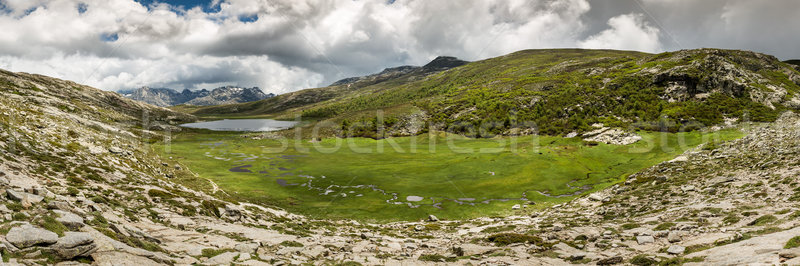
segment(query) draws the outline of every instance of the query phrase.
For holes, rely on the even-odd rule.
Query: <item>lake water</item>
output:
[[[299,122],[293,121],[283,121],[268,119],[226,119],[224,120],[210,121],[206,122],[190,123],[181,125],[182,127],[207,129],[217,131],[276,131],[291,128]]]

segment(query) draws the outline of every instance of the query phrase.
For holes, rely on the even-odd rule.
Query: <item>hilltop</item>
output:
[[[325,125],[327,135],[348,135],[378,137],[364,134],[377,128],[376,110],[384,110],[383,126],[387,128],[387,137],[423,133],[429,129],[442,130],[473,136],[514,135],[524,131],[521,121],[536,124],[538,133],[549,135],[566,135],[573,132],[580,134],[592,130],[591,124],[600,123],[614,127],[669,131],[688,130],[719,124],[727,120],[773,121],[782,110],[793,109],[799,107],[800,73],[796,69],[772,56],[746,51],[711,49],[686,50],[657,54],[604,50],[552,49],[548,50],[526,50],[498,57],[474,62],[425,76],[405,74],[357,86],[333,85],[328,87],[303,90],[252,103],[209,107],[190,110],[193,114],[212,117],[256,115],[281,119],[293,119],[297,116]],[[472,130],[483,124],[492,126],[483,132]],[[433,127],[418,127],[421,122]],[[347,133],[342,127],[352,128]]]

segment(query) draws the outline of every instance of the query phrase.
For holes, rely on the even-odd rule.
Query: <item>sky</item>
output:
[[[498,56],[525,49],[557,48],[620,49],[654,53],[707,47],[751,50],[777,56],[781,59],[800,58],[800,4],[798,0],[458,0],[210,0],[203,1],[115,0],[0,0],[0,68],[12,71],[43,74],[113,91],[148,86],[178,89],[208,89],[226,85],[257,86],[266,92],[284,93],[306,88],[325,86],[339,79],[379,72],[384,68],[405,65],[423,65],[439,55],[449,55],[472,61]]]

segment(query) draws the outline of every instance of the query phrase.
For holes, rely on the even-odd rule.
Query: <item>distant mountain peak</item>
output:
[[[183,104],[202,105],[215,105],[247,102],[260,100],[276,96],[273,94],[265,94],[259,87],[245,88],[238,86],[229,85],[227,86],[219,87],[212,90],[203,89],[194,91],[187,89],[178,92],[172,89],[164,88],[160,88],[154,89],[146,86],[133,90],[122,93],[125,97],[135,100],[163,107]]]
[[[431,69],[443,69],[443,70],[460,66],[469,63],[468,61],[461,60],[455,57],[449,56],[439,56],[424,66],[422,68]]]

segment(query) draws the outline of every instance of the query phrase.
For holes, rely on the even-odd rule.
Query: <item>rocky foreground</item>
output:
[[[431,216],[427,221],[381,224],[363,224],[353,221],[314,220],[280,210],[230,201],[214,184],[195,177],[190,169],[153,153],[147,143],[168,137],[170,131],[181,130],[171,125],[194,118],[139,103],[77,84],[34,75],[0,72],[0,151],[0,218],[0,246],[3,262],[9,265],[164,265],[240,265],[336,264],[393,265],[444,264],[498,265],[628,264],[641,265],[670,264],[800,264],[800,230],[798,226],[800,191],[798,180],[800,149],[800,116],[787,112],[776,123],[748,126],[746,137],[735,141],[709,144],[631,176],[626,182],[555,207],[514,209],[514,216],[446,222]]]

